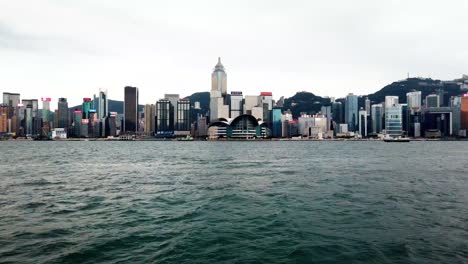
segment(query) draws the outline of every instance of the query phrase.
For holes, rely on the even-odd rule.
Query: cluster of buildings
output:
[[[0,106],[0,137],[22,137],[39,139],[76,138],[118,138],[122,139],[147,138],[192,138],[217,140],[232,139],[286,138],[363,138],[388,136],[397,137],[401,136],[434,138],[441,137],[466,137],[468,128],[468,94],[453,96],[445,101],[443,90],[423,97],[420,91],[406,93],[406,103],[400,103],[398,96],[386,96],[384,102],[372,102],[368,99],[350,93],[343,101],[330,98],[329,103],[321,106],[321,111],[316,113],[302,113],[296,119],[289,110],[284,108],[284,99],[275,101],[271,92],[262,92],[257,95],[243,95],[242,91],[232,91],[228,93],[226,71],[219,57],[211,76],[212,83],[209,101],[209,110],[201,108],[201,102],[192,102],[187,98],[182,98],[177,94],[168,94],[153,104],[146,104],[140,112],[138,88],[130,86],[124,87],[124,99],[122,113],[110,111],[107,90],[100,89],[98,95],[83,99],[81,107],[70,109],[66,98],[58,98],[57,110],[50,111],[51,98],[31,99],[21,99],[20,94],[3,92],[3,102]]]

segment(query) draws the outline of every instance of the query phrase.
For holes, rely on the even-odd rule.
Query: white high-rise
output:
[[[229,118],[229,105],[225,104],[227,91],[227,74],[225,73],[225,69],[221,62],[221,58],[218,58],[218,62],[215,67],[212,74],[212,86],[210,94],[210,120],[212,121],[217,120],[221,118],[225,118],[225,119]]]

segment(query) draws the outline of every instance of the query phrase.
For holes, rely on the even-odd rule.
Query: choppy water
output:
[[[412,142],[408,144],[396,144],[377,142],[0,142],[0,263],[312,263],[468,263],[468,142]]]

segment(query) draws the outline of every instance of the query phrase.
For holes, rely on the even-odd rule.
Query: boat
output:
[[[401,143],[406,142],[410,142],[410,139],[406,137],[392,137],[388,136],[383,139],[384,142],[396,142]]]

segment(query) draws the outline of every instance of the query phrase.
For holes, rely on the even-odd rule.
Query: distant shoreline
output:
[[[344,139],[340,138],[336,139],[290,139],[253,139],[249,140],[241,139],[215,140],[196,140],[198,139],[190,140],[164,139],[136,138],[132,140],[106,139],[96,139],[74,138],[70,139],[48,140],[18,139],[14,139],[0,140],[0,142],[33,142],[31,141],[40,142],[106,142],[127,142],[136,141],[143,142],[147,141],[156,142],[302,142],[306,141],[323,142],[384,142],[384,140],[376,139]],[[468,138],[446,138],[432,139],[418,138],[416,139],[410,139],[410,141],[421,142],[434,141],[438,142],[443,141],[468,141]]]

